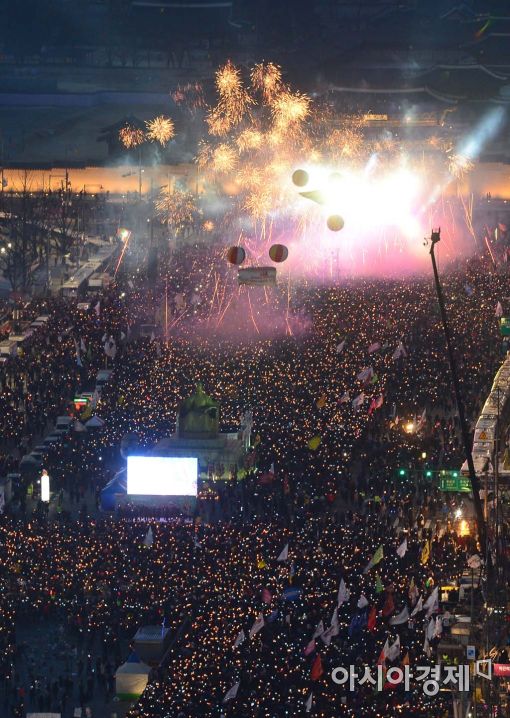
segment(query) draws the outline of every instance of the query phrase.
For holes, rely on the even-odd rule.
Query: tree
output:
[[[42,195],[30,192],[30,174],[25,170],[22,180],[21,191],[4,194],[3,210],[0,214],[0,270],[5,278],[9,280],[13,291],[25,293],[30,290],[33,280],[34,273],[38,266],[38,251],[41,246],[44,236],[44,229],[41,219],[43,212]]]

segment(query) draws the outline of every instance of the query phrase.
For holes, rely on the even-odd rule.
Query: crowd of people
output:
[[[114,285],[91,301],[88,309],[57,299],[32,302],[25,310],[27,320],[47,312],[51,321],[25,341],[21,353],[0,367],[0,428],[2,436],[0,474],[17,470],[22,448],[28,451],[61,414],[74,413],[73,393],[93,387],[96,372],[108,363],[114,373],[100,395],[95,412],[105,423],[99,430],[75,432],[43,457],[55,492],[70,496],[79,518],[66,505],[50,519],[44,511],[29,512],[25,489],[38,476],[22,473],[13,501],[0,518],[0,673],[6,686],[4,707],[17,712],[38,702],[20,691],[19,667],[22,660],[15,629],[21,617],[47,616],[63,623],[83,650],[99,651],[97,671],[80,673],[82,683],[46,691],[43,708],[68,715],[74,700],[84,704],[99,687],[111,698],[112,676],[138,626],[164,623],[174,634],[186,622],[186,633],[164,664],[152,672],[149,686],[129,714],[130,718],[315,715],[320,716],[448,716],[448,701],[440,696],[426,697],[420,687],[337,686],[330,678],[335,666],[431,665],[443,632],[438,587],[459,577],[475,545],[459,535],[443,510],[446,502],[425,471],[460,467],[463,455],[434,287],[428,278],[349,281],[333,288],[299,283],[272,291],[250,290],[250,307],[241,295],[218,304],[218,284],[229,286],[228,269],[217,250],[201,246],[179,249],[161,268],[161,278],[149,289],[127,260]],[[177,408],[198,381],[221,403],[221,430],[236,430],[245,411],[253,411],[252,462],[247,479],[209,485],[201,496],[193,521],[176,516],[161,521],[128,508],[118,517],[91,514],[83,503],[88,493],[96,495],[125,463],[119,450],[124,436],[134,434],[142,452],[175,430]],[[459,363],[462,393],[472,426],[504,353],[495,315],[496,304],[509,294],[509,279],[476,261],[454,268],[444,276],[445,295]],[[164,318],[160,335],[140,336],[140,324],[153,322],[155,313]],[[272,314],[279,331],[262,331]],[[154,542],[144,545],[148,525],[152,526]]]

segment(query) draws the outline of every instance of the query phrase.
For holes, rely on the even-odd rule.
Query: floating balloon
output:
[[[277,262],[277,263],[282,262],[286,260],[288,256],[288,248],[281,244],[275,244],[270,247],[269,251],[269,255],[272,261]]]
[[[339,215],[332,215],[327,218],[327,224],[328,228],[332,231],[340,231],[344,226],[344,222],[343,218]]]
[[[229,248],[227,252],[227,259],[229,263],[236,265],[240,265],[245,260],[246,254],[243,248],[238,246],[234,246]]]
[[[299,187],[303,187],[307,184],[309,180],[309,176],[306,171],[301,169],[296,169],[292,175],[292,180],[295,185]]]

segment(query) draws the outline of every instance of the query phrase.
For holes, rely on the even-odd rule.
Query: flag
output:
[[[430,542],[426,541],[421,553],[420,561],[422,565],[424,565],[429,561],[430,555]]]
[[[353,637],[359,634],[362,630],[367,624],[367,616],[366,612],[362,612],[361,614],[357,614],[352,617],[351,622],[348,628],[348,633],[349,637]]]
[[[338,401],[339,404],[347,403],[350,402],[350,393],[347,391],[342,395]]]
[[[314,633],[312,637],[314,639],[318,637],[323,633],[324,633],[324,625],[322,619],[317,625]]]
[[[104,344],[104,350],[106,355],[112,358],[116,358],[115,357],[117,350],[115,341],[112,335],[110,337]]]
[[[404,540],[397,549],[396,551],[397,555],[401,558],[404,558],[408,548],[407,539],[406,537]]]
[[[408,651],[402,660],[401,663],[402,666],[410,665],[410,660],[409,653]]]
[[[255,620],[249,632],[249,635],[250,639],[258,633],[263,627],[265,622],[264,623],[264,618],[262,613],[260,613],[258,617]]]
[[[294,601],[300,599],[302,589],[297,587],[288,587],[283,590],[283,599],[286,601]]]
[[[411,617],[413,617],[423,610],[424,610],[423,605],[423,600],[421,596],[420,596],[411,614]]]
[[[345,346],[346,341],[344,338],[336,347],[336,352],[337,354],[342,352]]]
[[[368,383],[371,385],[375,385],[379,380],[377,373],[374,373]]]
[[[383,395],[381,394],[376,398],[375,396],[372,400],[369,409],[369,414],[370,416],[373,412],[373,411],[379,408],[383,405],[384,399]]]
[[[388,654],[388,658],[390,661],[394,661],[399,657],[401,648],[400,643],[400,638],[398,635],[397,638],[393,644],[389,647]]]
[[[500,301],[498,301],[496,307],[495,311],[495,315],[497,318],[501,318],[503,315],[503,309],[502,305]]]
[[[396,360],[403,356],[403,357],[407,356],[407,353],[403,344],[402,341],[400,341],[392,356],[393,360]]]
[[[377,572],[376,577],[376,583],[375,590],[378,595],[384,591],[384,586],[381,580],[381,578],[379,574]]]
[[[321,437],[317,435],[308,441],[308,448],[313,451],[315,451],[319,446],[321,442]]]
[[[317,655],[312,665],[311,674],[311,680],[315,681],[319,679],[323,673],[322,663],[320,654]]]
[[[347,588],[344,580],[342,577],[339,587],[337,601],[339,607],[344,603],[349,600],[350,596],[350,592]]]
[[[377,351],[381,348],[381,346],[380,342],[375,342],[371,344],[368,349],[368,353],[371,354]]]
[[[257,561],[257,567],[258,569],[262,569],[266,567],[266,563],[264,559],[262,558]]]
[[[288,560],[288,552],[289,546],[287,542],[277,559],[277,562],[284,562]]]
[[[322,394],[320,398],[317,400],[316,405],[318,409],[324,408],[326,404],[327,400],[327,398],[325,394]]]
[[[364,595],[365,594],[362,594],[359,599],[357,603],[357,607],[360,609],[362,609],[366,607],[368,605],[368,601]]]
[[[100,318],[100,299],[95,306],[94,309],[94,310],[98,318],[99,316]]]
[[[315,638],[312,638],[307,645],[304,650],[304,655],[307,656],[314,651],[315,651],[316,647],[316,643]]]
[[[406,605],[403,610],[398,614],[390,619],[390,625],[400,625],[407,622],[409,619],[409,611]]]
[[[423,646],[423,650],[426,655],[430,658],[431,652],[430,644],[428,639],[426,635],[425,634],[425,638]]]
[[[311,691],[310,694],[306,702],[305,706],[306,712],[310,712],[312,708],[313,702],[313,694]]]
[[[369,563],[366,567],[363,572],[365,574],[367,573],[384,558],[383,546],[381,544],[378,549],[377,549]]]
[[[223,705],[231,700],[235,699],[240,686],[240,682],[239,681],[233,685],[228,691],[225,695],[223,699]]]
[[[270,604],[272,600],[272,596],[269,590],[265,587],[264,587],[262,591],[262,601],[267,604]]]
[[[437,615],[435,622],[435,627],[434,638],[440,638],[442,634],[443,630],[443,626],[441,617]]]
[[[426,636],[429,641],[433,639],[434,638],[435,630],[435,626],[436,622],[434,618],[431,617],[427,627]]]
[[[83,368],[83,365],[80,354],[78,352],[76,358],[77,365],[81,368]]]
[[[368,616],[367,623],[367,628],[370,632],[374,631],[376,627],[376,623],[377,611],[376,606],[373,606],[370,611]]]
[[[267,623],[272,623],[277,619],[279,615],[279,611],[276,609],[274,610],[273,610],[267,619]]]
[[[395,609],[392,591],[388,591],[387,595],[386,600],[383,607],[382,612],[383,617],[387,617],[391,615]]]
[[[417,423],[417,429],[415,429],[419,432],[423,427],[426,421],[426,409],[424,409]]]
[[[357,379],[362,382],[367,383],[371,379],[374,373],[373,368],[371,367],[366,367],[358,374]]]
[[[246,636],[243,629],[241,629],[238,634],[236,638],[234,643],[234,647],[237,647],[246,640]]]
[[[411,580],[408,593],[411,603],[414,604],[419,595],[419,592],[416,586],[414,579],[412,576]]]
[[[81,351],[86,352],[86,346],[85,342],[83,338],[81,338],[80,341],[80,345]]]
[[[427,600],[423,605],[423,609],[427,611],[427,616],[429,616],[433,613],[439,611],[439,602],[438,595],[439,587],[436,586]]]
[[[148,547],[152,546],[154,541],[152,527],[149,527],[149,528],[144,539],[143,544]]]
[[[390,648],[388,638],[386,638],[386,640],[377,662],[377,665],[383,665],[388,657]]]
[[[357,408],[363,404],[365,400],[365,396],[363,392],[360,393],[352,402],[352,406],[353,408]]]

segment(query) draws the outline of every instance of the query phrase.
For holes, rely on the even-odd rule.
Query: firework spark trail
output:
[[[249,306],[250,308],[250,313],[253,324],[258,334],[260,335],[260,332],[254,317],[252,303],[251,305],[251,300],[249,290],[247,293]]]
[[[215,300],[218,290],[219,279],[220,279],[219,275],[215,272],[216,279],[215,281],[213,293],[210,303],[210,307],[207,321],[208,321],[209,324],[214,308],[214,304]]]
[[[233,300],[234,296],[234,294],[232,294],[228,300],[228,301],[223,312],[219,316],[216,325],[217,329],[222,323],[223,319]],[[224,294],[222,298],[222,304],[225,295],[225,291]]]
[[[473,215],[473,195],[471,194],[468,200],[467,205],[464,196],[460,195],[461,202],[464,213],[466,226],[470,234],[474,239],[476,245],[478,242],[477,237],[473,225],[472,221]]]
[[[114,271],[114,277],[116,277],[119,268],[122,262],[123,258],[128,246],[131,235],[131,233],[129,233],[126,240],[125,239],[124,245],[118,260],[116,267]]]
[[[180,322],[182,318],[186,315],[187,311],[187,308],[185,308],[181,313],[171,324],[169,328],[170,330]]]
[[[484,238],[489,253],[494,267],[496,267],[496,262],[492,251],[490,245],[489,240],[487,235],[486,234]]]

